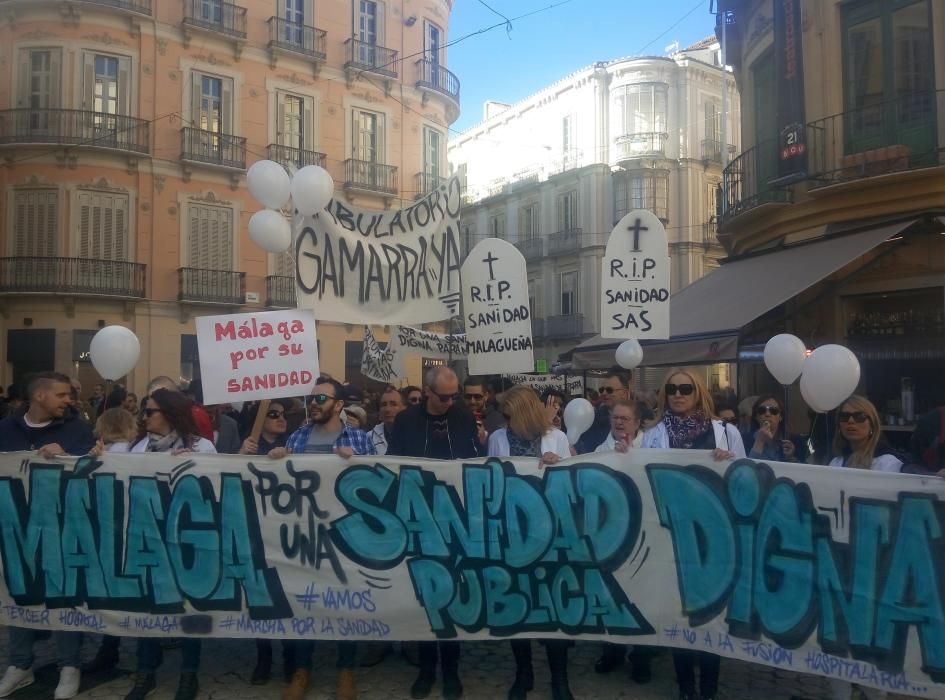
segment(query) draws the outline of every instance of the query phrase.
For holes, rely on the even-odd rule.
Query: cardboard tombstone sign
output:
[[[532,371],[534,367],[533,345],[525,259],[514,245],[500,239],[488,238],[476,245],[468,255],[462,267],[463,295],[469,370],[470,374],[489,374]]]
[[[611,232],[602,265],[601,288],[601,336],[605,338],[666,339],[670,338],[669,313],[670,287],[670,265],[666,232],[662,223],[651,211],[635,210],[624,216]]]

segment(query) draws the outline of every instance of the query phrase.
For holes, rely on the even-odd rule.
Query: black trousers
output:
[[[422,671],[435,671],[439,659],[444,673],[457,673],[460,651],[459,641],[423,641],[418,643],[419,649],[419,664]]]
[[[696,689],[695,669],[697,664],[700,668],[700,694],[704,697],[716,696],[718,689],[720,666],[720,657],[710,653],[701,651],[681,650],[674,649],[672,653],[678,686],[681,694],[695,695]]]

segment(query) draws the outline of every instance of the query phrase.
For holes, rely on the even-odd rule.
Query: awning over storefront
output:
[[[673,295],[670,304],[671,339],[667,341],[644,341],[644,366],[662,366],[703,364],[732,361],[737,358],[739,333],[744,326],[842,268],[914,223],[910,220],[881,226],[857,233],[777,250],[725,263],[719,268]],[[594,336],[575,348],[571,358],[571,368],[576,370],[609,368],[614,365],[614,351],[621,341]]]

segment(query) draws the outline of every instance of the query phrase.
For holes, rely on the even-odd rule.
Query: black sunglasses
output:
[[[855,423],[865,423],[868,419],[867,414],[861,411],[849,412],[842,411],[837,414],[838,422],[842,423],[846,423],[852,418]]]
[[[763,405],[758,407],[755,411],[756,415],[761,415],[768,414],[774,416],[779,416],[781,413],[781,409],[776,406],[771,406]]]
[[[480,393],[467,393],[463,396],[467,400],[479,400],[483,399],[484,395]]]
[[[667,383],[664,388],[666,395],[671,396],[676,395],[677,393],[683,396],[688,396],[693,394],[695,390],[695,386],[692,384],[677,384]]]
[[[336,397],[322,393],[320,394],[316,394],[311,397],[313,402],[318,405],[323,405],[329,400],[336,400]]]
[[[142,411],[146,417],[150,417],[156,413],[161,413],[161,409],[157,408],[146,408]]]
[[[284,417],[285,414],[284,411],[275,410],[271,410],[266,413],[266,417],[270,419],[276,419]]]
[[[430,392],[439,399],[442,403],[447,403],[456,401],[461,398],[461,394],[457,393],[449,394],[440,394],[436,392]]]
[[[614,389],[608,386],[604,386],[599,388],[598,393],[601,394],[610,394],[614,393]]]

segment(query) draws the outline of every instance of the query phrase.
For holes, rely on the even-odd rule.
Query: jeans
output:
[[[163,652],[161,646],[161,638],[139,638],[137,645],[138,673],[154,673],[163,661]],[[195,673],[199,670],[201,651],[201,640],[197,638],[182,638],[181,643],[181,673]]]
[[[421,671],[434,672],[437,664],[438,656],[444,673],[457,673],[460,650],[459,642],[451,641],[422,641],[418,643],[419,649],[419,663]]]
[[[678,650],[674,649],[672,653],[678,686],[681,694],[695,695],[696,686],[695,675],[695,668],[698,663],[700,669],[700,694],[704,697],[711,697],[717,695],[720,666],[720,657],[711,653],[698,651]]]
[[[28,669],[32,667],[34,659],[33,648],[37,634],[37,630],[18,627],[9,627],[9,664],[20,669]],[[57,663],[59,667],[80,667],[80,652],[82,641],[82,632],[73,632],[53,631],[52,637],[56,644],[57,650]]]

